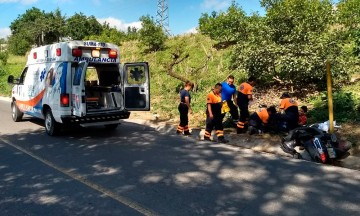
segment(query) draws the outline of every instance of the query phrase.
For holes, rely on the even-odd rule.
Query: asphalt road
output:
[[[274,155],[256,153],[249,150],[212,143],[174,135],[161,134],[150,127],[130,122],[124,122],[116,131],[108,132],[102,126],[84,129],[69,129],[57,137],[49,137],[45,133],[42,121],[36,121],[26,116],[22,122],[12,122],[9,102],[0,101],[0,215],[160,215],[324,215],[360,215],[360,172],[343,168],[327,166],[294,159],[278,157]]]

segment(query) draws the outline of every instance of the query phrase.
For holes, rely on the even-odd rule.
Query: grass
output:
[[[11,94],[11,90],[12,86],[7,83],[7,79],[9,75],[13,75],[14,77],[18,77],[21,73],[26,63],[26,57],[22,56],[20,56],[10,55],[6,65],[1,65],[0,63],[0,96],[10,96]]]

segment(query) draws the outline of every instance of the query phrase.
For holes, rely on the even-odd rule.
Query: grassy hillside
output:
[[[165,119],[177,117],[178,113],[177,109],[179,88],[182,86],[182,82],[174,78],[167,74],[167,67],[172,60],[172,54],[177,49],[182,49],[184,55],[189,54],[188,58],[175,67],[175,72],[189,79],[197,84],[197,91],[192,93],[192,102],[194,113],[190,124],[200,125],[204,119],[205,107],[205,99],[206,95],[216,83],[224,80],[229,74],[233,74],[237,77],[246,77],[243,73],[228,71],[230,50],[215,50],[213,47],[213,41],[203,35],[195,34],[175,37],[167,41],[165,50],[152,53],[144,53],[145,48],[142,48],[138,43],[133,41],[125,43],[120,47],[123,62],[138,61],[147,61],[150,63],[151,81],[151,95],[152,111],[160,114],[160,118],[165,118]],[[206,66],[196,73],[192,71],[203,66],[207,62]]]

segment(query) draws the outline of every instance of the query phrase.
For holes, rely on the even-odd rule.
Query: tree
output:
[[[359,57],[360,59],[360,29],[359,29],[356,34],[355,41],[355,46],[353,50],[355,56]]]
[[[66,20],[66,28],[65,26],[66,31],[66,35],[70,37],[74,40],[81,40],[88,36],[93,35],[97,35],[101,34],[102,30],[102,25],[98,22],[94,16],[87,17],[87,16],[82,13],[75,13],[75,14]]]
[[[65,23],[65,18],[61,14],[60,10],[55,10],[55,12],[46,13],[43,11],[41,11],[37,8],[33,7],[25,12],[24,14],[18,16],[18,18],[13,21],[10,26],[11,32],[12,33],[9,39],[9,47],[11,52],[18,55],[23,55],[30,49],[31,45],[36,45],[38,46],[58,41],[63,32],[62,28]]]
[[[102,27],[103,30],[102,31],[100,35],[91,35],[84,38],[86,39],[95,40],[105,42],[113,43],[120,46],[122,41],[124,41],[126,36],[127,35],[123,32],[117,30],[116,28],[110,27],[108,23],[104,23]]]
[[[51,13],[46,14],[46,32],[47,32],[44,38],[44,43],[47,44],[55,42],[59,42],[61,37],[65,36],[65,27],[66,23],[65,20],[66,20],[65,16],[62,16],[61,11],[58,9],[57,9],[53,12],[49,12]]]
[[[30,48],[32,44],[32,38],[28,38],[30,37],[27,35],[23,35],[22,33],[18,33],[13,35],[12,34],[9,38],[8,43],[8,48],[11,53],[15,55],[25,55],[26,53]]]
[[[139,38],[139,33],[137,28],[136,27],[132,27],[128,26],[126,34],[126,40],[130,41],[131,40],[135,40]]]
[[[335,26],[335,18],[333,10],[333,6],[329,0],[313,0],[309,1],[299,0],[262,0],[261,3],[266,9],[266,17],[262,20],[261,18],[254,16],[248,20],[248,39],[244,41],[240,41],[234,52],[233,59],[233,66],[240,69],[245,70],[263,80],[268,81],[275,79],[298,89],[314,84],[319,86],[323,85],[325,79],[324,64],[326,60],[330,60],[334,66],[332,72],[337,81],[347,79],[350,72],[349,65],[345,64],[349,59],[348,52],[344,50],[343,43],[337,36],[332,27]],[[257,26],[256,30],[253,26]]]
[[[339,0],[339,1],[336,7],[337,8],[338,20],[341,25],[351,31],[350,32],[350,33],[354,33],[360,28],[359,24],[360,22],[360,1],[358,0]]]
[[[211,15],[206,13],[201,16],[199,20],[199,29],[202,34],[207,35],[212,39],[218,41],[217,47],[221,48],[225,48],[236,43],[237,40],[241,38],[245,38],[247,34],[246,29],[246,15],[244,11],[233,1],[231,5],[226,12],[222,12],[218,13],[213,11]]]
[[[25,54],[32,44],[41,45],[41,41],[44,31],[44,27],[45,13],[37,8],[33,7],[33,8],[29,9],[23,14],[18,16],[18,18],[13,21],[10,26],[11,32],[12,33],[9,39],[9,48],[12,53],[21,55]]]
[[[139,31],[140,40],[142,44],[148,47],[148,51],[157,51],[163,49],[165,45],[165,41],[167,38],[166,34],[165,34],[160,26],[156,25],[156,24],[152,18],[148,15],[147,16],[143,16],[139,19],[142,23],[142,27]]]

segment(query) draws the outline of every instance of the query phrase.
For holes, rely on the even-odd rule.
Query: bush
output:
[[[360,121],[360,115],[359,111],[360,105],[360,100],[356,95],[351,92],[340,91],[333,94],[333,103],[334,119],[338,122]],[[309,118],[309,122],[323,122],[329,120],[327,92],[324,92],[312,99],[311,99],[310,103],[315,107],[308,113]]]
[[[6,51],[4,52],[0,52],[0,60],[4,66],[5,64],[6,66],[9,57],[9,53]]]

